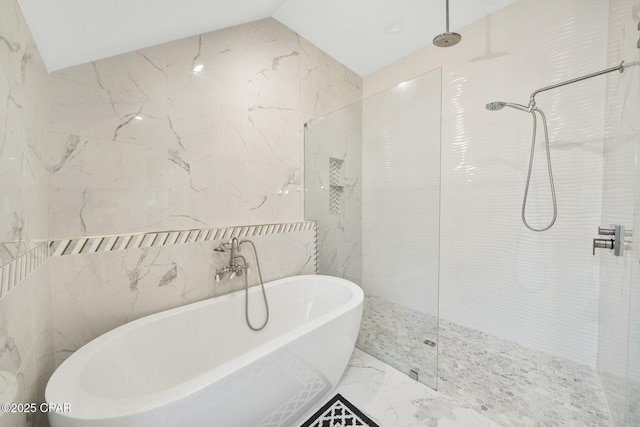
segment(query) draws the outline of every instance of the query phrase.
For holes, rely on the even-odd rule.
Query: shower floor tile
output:
[[[356,348],[335,393],[340,393],[380,426],[393,427],[502,427],[497,423],[491,420],[469,406],[460,403],[410,378],[406,375],[361,350]]]
[[[502,425],[510,427],[540,426],[609,427],[611,422],[601,382],[594,369],[469,328],[442,319],[438,322],[436,318],[398,305],[374,296],[366,296],[362,323],[357,345],[368,354],[383,360],[407,375],[413,367],[419,368],[421,380],[435,386],[436,368],[438,373],[437,388],[441,396],[448,396],[464,408],[471,409]],[[437,349],[424,345],[424,337],[438,341]]]
[[[611,423],[602,385],[594,369],[527,347],[440,319],[438,391],[472,407],[488,417],[506,426],[561,426],[582,427],[586,426],[609,427]]]
[[[383,361],[408,375],[413,368],[419,372],[420,381],[435,388],[437,383],[437,347],[431,347],[425,344],[425,338],[434,342],[438,342],[438,323],[436,317],[419,312],[376,296],[366,295],[364,302],[364,311],[357,343],[358,348]]]

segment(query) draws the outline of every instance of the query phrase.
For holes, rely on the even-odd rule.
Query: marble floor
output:
[[[428,339],[437,344],[438,339],[438,326],[437,317],[424,314],[376,296],[365,295],[363,315],[357,345],[361,349],[401,371],[408,374],[410,370],[415,369],[419,372],[420,381],[432,387],[437,389],[437,348],[426,345],[424,341]]]
[[[356,348],[345,372],[335,392],[341,394],[374,421],[382,427],[500,427],[500,425],[491,420],[469,406],[458,402],[424,385],[411,379],[406,375],[361,350]],[[326,403],[322,402],[318,408]]]
[[[419,313],[380,298],[367,296],[360,334],[357,345],[366,352],[407,374],[412,367],[420,367],[420,380],[438,389],[442,396],[448,396],[464,408],[471,409],[504,426],[589,426],[608,427],[612,424],[600,381],[594,369],[566,360],[441,319]],[[425,337],[438,342],[437,348],[424,346]]]

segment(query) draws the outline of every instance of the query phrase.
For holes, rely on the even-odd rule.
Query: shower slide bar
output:
[[[533,108],[536,104],[535,100],[535,96],[540,93],[567,85],[616,71],[623,73],[626,68],[638,65],[640,65],[640,61],[635,61],[628,64],[627,65],[623,60],[618,66],[612,67],[596,72],[592,73],[572,79],[548,86],[536,90],[530,95],[529,109]]]

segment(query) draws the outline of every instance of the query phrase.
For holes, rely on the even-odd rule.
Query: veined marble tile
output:
[[[14,184],[21,182],[23,164],[26,148],[22,136],[21,124],[24,119],[22,116],[22,106],[16,104],[9,98],[5,104],[6,109],[0,117],[4,118],[3,127],[0,132],[4,133],[0,142],[0,177],[3,183],[13,182]],[[6,94],[5,99],[12,95]]]
[[[165,76],[166,64],[165,45],[160,45],[79,65],[54,72],[53,76],[57,79],[61,79],[78,85],[66,87],[79,89],[83,86],[88,86],[104,91],[114,104],[128,103],[135,104],[147,102],[164,102],[166,97],[166,80]]]
[[[168,103],[171,132],[171,148],[176,149],[223,155],[246,159],[247,84],[246,75],[248,65],[246,39],[241,26],[227,29],[168,43],[167,48],[168,65],[167,69]]]
[[[6,368],[13,366],[13,369],[5,369],[15,374],[25,361],[34,341],[31,295],[32,275],[19,285],[13,288],[9,294],[0,299],[0,340],[3,344],[0,350],[0,364]]]
[[[57,367],[73,353],[83,345],[100,335],[125,323],[130,314],[130,310],[137,297],[136,293],[119,294],[109,298],[94,300],[81,304],[61,306],[54,306],[53,313],[55,362]]]
[[[248,69],[248,81],[249,107],[251,112],[257,108],[264,109],[274,108],[297,111],[299,107],[299,75],[300,71],[299,50],[299,43],[296,33],[272,18],[250,23],[243,27],[247,34],[249,64]]]
[[[346,106],[362,100],[362,78],[341,64],[304,38],[300,37],[300,98],[302,115],[305,122],[328,114]]]
[[[167,215],[163,219],[164,228],[169,230],[191,228],[218,227],[247,224],[251,224],[248,212],[248,196],[231,192],[210,192],[182,191],[180,192],[168,192],[167,197]]]
[[[46,323],[45,317],[50,313],[48,271],[35,261],[45,262],[43,240],[48,237],[47,206],[49,172],[46,153],[49,147],[48,129],[50,122],[50,79],[17,2],[13,0],[1,0],[0,5],[0,183],[0,267],[9,264],[3,271],[0,305],[0,371],[13,378],[16,393],[13,403],[35,402],[35,382],[34,354],[36,337]],[[35,426],[37,421],[33,414],[16,413],[12,414],[0,414],[0,424],[9,427]],[[40,266],[32,272],[34,265]],[[16,284],[9,289],[8,284]]]
[[[34,333],[34,338],[38,337],[37,336],[50,320],[52,306],[51,293],[51,289],[49,281],[49,264],[46,260],[45,263],[38,268],[29,275],[26,280],[31,292],[30,299],[31,304],[32,322]],[[18,286],[22,286],[26,283],[24,282]]]
[[[250,192],[248,184],[248,165],[246,161],[210,154],[203,154],[190,151],[169,150],[169,190],[173,192],[188,191],[210,194],[222,194],[226,193],[242,195]]]
[[[26,187],[19,183],[15,185],[0,185],[0,203],[3,207],[3,221],[0,221],[0,242],[18,250],[14,251],[7,249],[0,249],[0,264],[4,264],[14,259],[8,257],[11,252],[18,254],[20,248],[27,248],[47,237],[48,224],[47,219],[47,187]]]
[[[51,268],[57,272],[57,278],[53,285],[53,313],[56,327],[55,338],[56,359],[59,363],[88,341],[107,331],[130,321],[146,315],[242,289],[244,285],[244,276],[215,283],[215,271],[228,264],[229,252],[214,252],[221,240],[198,243],[50,258]],[[266,282],[293,275],[314,273],[315,249],[313,230],[252,237],[257,249],[263,277]],[[241,252],[250,264],[249,281],[250,286],[258,284],[256,263],[249,245],[242,245]]]
[[[279,218],[288,218],[287,221],[295,221],[303,216],[302,209],[301,178],[300,169],[290,167],[281,163],[249,162],[249,190],[250,194],[248,200],[250,218],[252,223],[259,223],[272,222]]]
[[[54,75],[53,80],[52,132],[96,138],[100,139],[134,143],[152,146],[166,146],[170,130],[165,99],[157,101],[150,98],[142,91],[132,93],[127,91],[117,92],[101,85],[98,76],[96,85],[87,85],[74,82]]]
[[[237,26],[166,43],[167,59],[168,94],[171,99],[175,98],[183,89],[188,88],[206,90],[213,88],[236,87],[242,86],[246,89],[247,45],[245,26]]]
[[[24,206],[25,212],[23,220],[24,224],[24,238],[33,242],[40,242],[48,237],[48,188],[45,186],[31,186],[23,188]]]
[[[161,229],[167,214],[167,192],[74,188],[52,188],[50,195],[50,235],[52,239],[92,235],[114,234],[130,232],[147,231],[153,228]]]
[[[290,167],[299,167],[302,154],[303,134],[299,113],[294,110],[265,105],[253,106],[249,108],[247,142],[249,149],[248,159],[255,161],[262,161],[272,163],[282,163]]]
[[[14,260],[45,242],[44,239],[40,241],[26,241],[6,242],[0,243],[0,266],[3,266]]]
[[[250,173],[248,177],[248,188],[249,192],[254,194],[277,195],[297,193],[301,193],[301,169],[288,166],[281,163],[253,162],[252,160],[247,166]]]
[[[290,167],[300,167],[302,144],[302,123],[299,111],[299,44],[296,34],[273,19],[266,19],[249,24],[246,28],[249,46],[248,51],[250,60],[248,72],[248,129],[247,138],[249,159],[273,163],[283,163]]]
[[[292,192],[286,193],[286,191],[281,194],[271,196],[267,196],[263,194],[251,195],[248,196],[249,216],[251,223],[271,223],[280,221],[289,222],[299,222],[303,216],[302,201],[302,195],[298,192]]]
[[[20,185],[12,185],[10,186],[0,185],[0,203],[3,207],[3,221],[0,221],[0,241],[7,242],[19,242],[24,240],[26,232],[24,225],[26,214],[24,194]]]
[[[388,427],[489,427],[500,427],[500,425],[467,406],[409,378],[405,375],[359,349],[355,349],[346,371],[337,387],[336,392],[341,394],[381,426]]]
[[[213,154],[245,160],[248,156],[247,133],[247,125],[248,115],[246,107],[246,90],[241,93],[229,95],[223,103],[198,108],[197,111],[190,111],[177,105],[177,101],[169,100],[169,112],[170,126],[169,147],[174,150],[191,151],[195,152]],[[211,91],[195,90],[197,97],[184,93],[187,103],[198,97],[204,97],[212,103],[223,98],[222,94]]]
[[[3,48],[0,52],[0,62],[3,66],[0,72],[0,88],[4,86],[7,93],[11,94],[11,100],[18,105],[22,105],[29,100],[25,99],[23,90],[25,89],[25,75],[26,71],[23,67],[23,59],[28,60],[28,55],[29,45],[34,45],[33,41],[23,16],[16,1],[6,0],[0,3],[1,24],[3,41]],[[5,104],[8,99],[4,95],[1,99],[0,105]],[[1,95],[5,92],[0,90]]]
[[[362,140],[362,106],[359,102],[336,113],[310,122],[305,128],[305,214],[309,219],[319,220],[320,260],[319,273],[354,279],[357,283],[361,281],[362,249],[362,210],[361,206],[362,190],[362,158],[361,154]],[[342,190],[339,202],[341,212],[331,212],[331,171],[330,164],[335,161],[341,162],[338,183]]]
[[[52,283],[53,303],[56,307],[75,304],[90,300],[104,298],[115,295],[134,293],[163,286],[185,286],[186,280],[181,263],[186,259],[193,260],[194,265],[210,266],[214,254],[202,250],[200,245],[192,245],[198,248],[199,252],[186,247],[158,247],[143,249],[135,249],[73,256],[55,257],[50,260],[51,266],[57,273],[57,279]],[[189,257],[183,258],[179,256],[186,252]],[[185,288],[185,295],[189,293]]]
[[[72,135],[52,133],[51,172],[51,186],[55,188],[80,188],[122,190],[137,190],[160,191],[167,190],[167,151],[166,147],[160,147],[110,141]]]

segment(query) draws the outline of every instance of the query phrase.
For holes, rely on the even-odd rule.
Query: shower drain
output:
[[[426,339],[422,342],[425,344],[431,347],[435,347],[436,346],[436,342],[432,341],[428,339]]]

